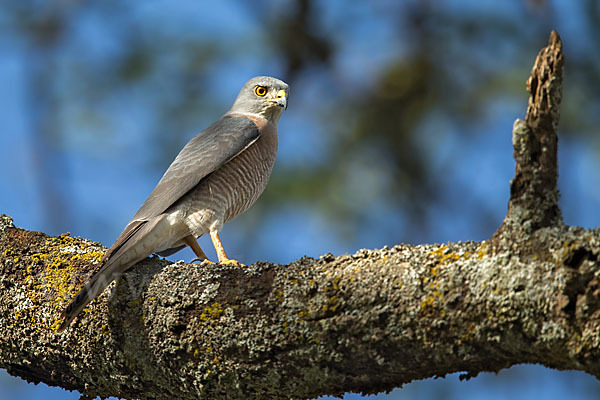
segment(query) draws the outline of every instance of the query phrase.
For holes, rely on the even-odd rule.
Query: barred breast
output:
[[[182,203],[183,210],[186,215],[185,221],[192,234],[198,237],[212,230],[220,230],[224,224],[245,211],[255,202],[266,187],[276,156],[278,143],[276,127],[270,123],[264,123],[260,138],[253,144],[229,162],[214,172],[187,195],[186,201]]]

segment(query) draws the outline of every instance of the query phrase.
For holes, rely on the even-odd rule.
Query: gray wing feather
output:
[[[260,131],[254,122],[245,117],[234,117],[225,115],[191,140],[182,150],[167,170],[148,198],[140,208],[131,221],[146,220],[162,213],[193,188],[203,179],[232,159],[257,140],[260,135]]]

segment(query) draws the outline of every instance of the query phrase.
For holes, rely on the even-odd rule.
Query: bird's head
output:
[[[274,123],[277,123],[283,110],[287,108],[287,102],[289,94],[289,88],[286,83],[276,78],[265,76],[261,76],[250,79],[244,86],[239,93],[229,113],[242,113],[257,114],[264,117]]]

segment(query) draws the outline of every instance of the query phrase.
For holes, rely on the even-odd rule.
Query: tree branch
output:
[[[557,187],[558,168],[557,159],[557,130],[559,119],[559,108],[562,97],[562,77],[564,61],[562,51],[562,43],[558,34],[552,30],[548,46],[541,50],[536,59],[526,86],[530,94],[525,121],[516,119],[513,129],[513,137],[514,157],[516,161],[515,177],[511,181],[511,193],[508,212],[502,225],[494,236],[493,241],[512,232],[516,236],[544,227],[562,225],[562,217],[558,202],[559,195]]]
[[[14,227],[9,217],[0,218],[0,367],[31,382],[44,382],[91,395],[152,399],[183,398],[304,398],[355,391],[370,393],[388,390],[414,380],[465,370],[467,377],[521,363],[538,363],[558,369],[578,369],[600,378],[600,288],[600,231],[563,226],[556,200],[556,133],[562,60],[559,36],[553,33],[549,46],[540,53],[528,85],[532,94],[525,122],[517,121],[513,134],[517,167],[506,220],[491,241],[412,246],[402,245],[337,257],[304,258],[285,266],[261,262],[243,268],[220,265],[201,266],[150,258],[134,267],[89,306],[75,326],[57,335],[58,313],[95,267],[104,249],[100,244],[66,235],[54,237]]]

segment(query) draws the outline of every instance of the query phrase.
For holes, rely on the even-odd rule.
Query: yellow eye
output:
[[[260,86],[256,86],[254,90],[255,94],[260,97],[264,97],[267,93],[267,91],[266,87]]]

